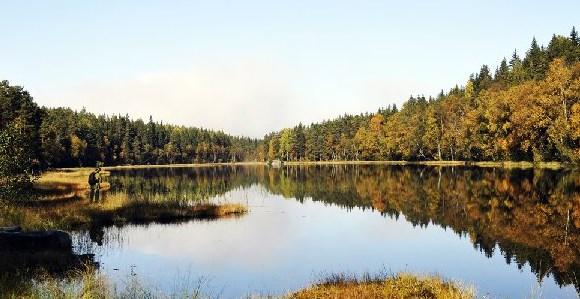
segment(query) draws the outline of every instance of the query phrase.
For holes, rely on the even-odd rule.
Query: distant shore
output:
[[[289,162],[284,162],[284,165],[292,166],[297,165],[402,165],[400,166],[411,165],[440,166],[440,167],[459,166],[467,166],[505,168],[518,168],[522,169],[533,168],[546,168],[550,169],[573,168],[578,166],[571,164],[559,162],[540,162],[518,161],[439,161],[291,161]]]
[[[398,165],[402,166],[409,165],[418,165],[448,167],[454,166],[503,168],[516,169],[528,169],[532,168],[547,169],[578,168],[578,165],[556,161],[546,162],[514,161],[284,161],[283,164],[287,166],[329,165]],[[175,164],[155,165],[123,165],[102,167],[106,170],[133,169],[160,168],[194,168],[224,166],[244,166],[267,165],[267,162],[249,161],[251,162],[233,162],[211,163]]]
[[[227,166],[243,166],[264,165],[268,164],[265,162],[249,161],[251,162],[231,162],[209,163],[202,163],[180,164],[170,164],[134,165],[129,165],[107,166],[101,168],[107,170],[130,169],[160,168],[200,168],[204,167]],[[66,168],[58,168],[61,169],[68,169]]]

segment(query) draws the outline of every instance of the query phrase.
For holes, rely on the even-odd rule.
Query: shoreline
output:
[[[477,167],[486,168],[527,169],[531,168],[546,169],[578,168],[579,167],[573,164],[558,162],[540,162],[518,161],[437,161],[291,161],[289,162],[284,162],[284,165],[291,166],[314,165],[381,165],[404,166],[426,166],[449,167]]]
[[[327,165],[382,165],[405,166],[426,166],[449,167],[470,167],[493,168],[520,169],[576,169],[580,166],[570,163],[554,161],[544,162],[516,161],[402,161],[383,160],[379,161],[291,161],[283,162],[283,166],[304,166]],[[109,171],[131,169],[165,168],[200,168],[224,166],[248,166],[267,165],[268,162],[250,161],[248,162],[231,162],[209,163],[173,164],[137,165],[104,166],[102,169]],[[65,171],[83,168],[57,168],[49,171]]]

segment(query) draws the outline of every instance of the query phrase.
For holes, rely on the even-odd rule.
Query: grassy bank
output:
[[[18,298],[39,299],[57,299],[80,298],[93,299],[150,298],[213,298],[206,295],[202,295],[201,288],[204,287],[202,278],[196,281],[187,281],[183,278],[179,286],[169,293],[162,292],[153,286],[147,284],[136,275],[128,275],[123,281],[123,285],[119,286],[113,282],[106,276],[98,271],[95,267],[87,266],[69,272],[62,276],[56,276],[48,274],[40,274],[34,279],[22,281],[15,280],[13,277],[5,276],[0,274],[0,298],[7,298],[14,299]]]
[[[45,172],[34,182],[33,187],[35,189],[38,199],[42,201],[53,201],[70,199],[76,197],[82,197],[90,188],[88,181],[88,176],[95,168],[74,168],[72,169],[57,169]],[[101,171],[101,176],[103,181],[100,185],[102,191],[110,190],[110,184],[106,182],[106,178],[110,173],[106,171]]]
[[[166,298],[211,298],[216,296],[203,292],[206,282],[202,278],[194,281],[182,281],[178,284],[181,288],[173,290],[169,293],[160,291],[153,286],[148,284],[135,275],[126,278],[122,287],[118,286],[107,277],[92,267],[84,267],[86,268],[74,271],[63,277],[41,276],[37,279],[22,283],[16,288],[4,285],[10,280],[3,281],[0,277],[0,289],[7,298]],[[395,276],[360,281],[352,278],[346,278],[342,275],[333,275],[327,282],[317,284],[290,294],[277,297],[290,299],[337,298],[402,298],[449,299],[468,299],[475,298],[475,293],[473,289],[463,287],[456,283],[447,281],[435,276],[429,276],[421,277],[410,274],[400,274]],[[246,298],[259,298],[262,296],[249,296]],[[337,276],[343,279],[336,280]]]
[[[73,169],[58,169],[46,172],[33,184],[37,194],[37,200],[10,204],[0,204],[0,226],[12,226],[17,225],[26,230],[34,230],[55,229],[70,230],[97,224],[115,224],[183,221],[191,219],[210,219],[244,214],[248,211],[245,206],[238,204],[216,204],[192,200],[186,201],[171,199],[145,200],[141,198],[135,198],[123,193],[112,193],[106,191],[110,189],[110,184],[105,181],[110,172],[102,171],[103,180],[98,199],[90,198],[88,176],[94,168],[77,168]]]
[[[91,209],[86,212],[89,216],[91,223],[110,224],[141,223],[161,222],[162,223],[194,219],[212,219],[238,215],[247,213],[248,209],[244,206],[240,204],[224,204],[202,203],[195,204],[183,203],[176,201],[155,202],[145,201],[132,201],[120,203],[116,206],[110,203],[95,209]]]
[[[86,199],[81,199],[58,205],[48,206],[44,204],[26,205],[0,205],[0,226],[20,226],[25,230],[47,230],[51,229],[70,230],[85,228],[96,225],[120,225],[128,223],[166,223],[184,221],[195,219],[212,219],[245,214],[248,210],[246,206],[239,204],[194,203],[173,201],[156,202],[133,199],[129,199],[122,195],[110,196],[105,202],[93,203]]]
[[[287,298],[296,299],[327,298],[398,298],[461,299],[466,299],[475,298],[475,293],[473,289],[464,287],[454,282],[446,281],[439,277],[435,276],[427,276],[421,277],[410,274],[399,274],[395,276],[386,277],[364,278],[360,280],[355,277],[350,277],[343,275],[334,275],[317,284],[291,294]]]

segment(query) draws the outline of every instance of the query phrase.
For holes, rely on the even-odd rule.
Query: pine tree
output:
[[[293,152],[295,153],[295,159],[297,160],[301,160],[305,158],[305,151],[306,139],[304,130],[306,129],[304,127],[301,122],[296,128],[295,126],[294,133],[295,139]]]
[[[482,90],[486,88],[491,84],[492,80],[492,79],[489,68],[487,65],[483,65],[480,70],[480,72],[476,75],[474,81],[473,79],[475,95],[476,94],[477,94]]]
[[[517,55],[517,50],[514,50],[514,51],[510,60],[510,67],[513,69],[517,65],[521,63],[521,60],[518,54]]]
[[[580,42],[577,31],[576,30],[574,25],[573,27],[570,34],[570,39],[573,43],[573,44],[577,46]]]
[[[496,71],[494,80],[495,79],[497,81],[503,82],[507,80],[509,73],[509,69],[506,58],[504,57]]]
[[[532,41],[531,46],[523,63],[524,68],[527,74],[529,79],[539,80],[543,78],[547,70],[547,64],[545,61],[545,54],[542,48],[538,44],[534,36]]]

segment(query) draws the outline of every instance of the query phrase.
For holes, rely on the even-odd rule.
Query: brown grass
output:
[[[154,285],[149,284],[136,275],[128,275],[121,279],[122,283],[118,284],[102,273],[95,266],[86,266],[59,276],[55,276],[48,273],[38,275],[32,280],[15,280],[14,277],[4,276],[0,271],[0,298],[50,299],[54,298],[71,299],[75,298],[84,299],[105,299],[144,298],[213,298],[218,296],[205,295],[202,291],[206,282],[202,279],[196,280],[184,279],[180,281],[180,285],[174,287],[172,291],[167,293],[160,290]]]
[[[70,230],[85,227],[92,224],[112,224],[184,221],[197,218],[209,219],[239,215],[247,213],[247,208],[240,204],[217,204],[202,202],[173,200],[164,198],[149,200],[131,197],[124,193],[103,193],[100,201],[91,201],[87,196],[89,186],[87,180],[90,173],[95,168],[77,168],[73,169],[58,169],[44,173],[34,185],[37,196],[37,200],[21,202],[14,204],[0,204],[0,226],[12,226],[17,225],[26,230],[36,230],[57,229]],[[110,188],[109,183],[101,182],[100,194]],[[101,171],[103,178],[110,174],[106,171]]]
[[[107,224],[139,223],[162,222],[172,222],[181,220],[198,219],[213,219],[244,214],[248,211],[247,207],[240,204],[216,204],[210,203],[192,204],[186,204],[174,201],[160,202],[136,201],[129,201],[120,205],[116,205],[112,202],[87,211],[87,213],[92,222]]]
[[[291,294],[287,297],[294,299],[331,298],[401,298],[456,299],[468,299],[475,298],[475,293],[472,288],[465,288],[454,282],[448,282],[436,276],[424,277],[420,277],[410,274],[399,274],[395,276],[379,279],[373,279],[360,281],[355,278],[336,275],[329,280]]]
[[[192,219],[213,219],[232,216],[238,216],[249,212],[245,205],[227,203],[223,204],[184,202],[171,200],[161,201],[151,201],[139,199],[130,199],[124,194],[110,194],[103,202],[92,202],[85,198],[79,198],[66,202],[46,202],[17,205],[0,204],[0,226],[20,226],[25,230],[44,230],[53,229],[72,230],[95,225],[103,225],[133,223],[146,223],[157,222],[166,223],[184,221]]]
[[[95,168],[76,168],[74,169],[57,169],[45,172],[34,183],[34,189],[41,191],[41,195],[44,193],[49,196],[53,194],[67,194],[79,192],[83,192],[90,188],[88,181],[88,176]],[[110,186],[109,182],[104,181],[100,184],[101,190],[108,190]],[[104,180],[110,173],[107,171],[101,170],[101,176]]]

